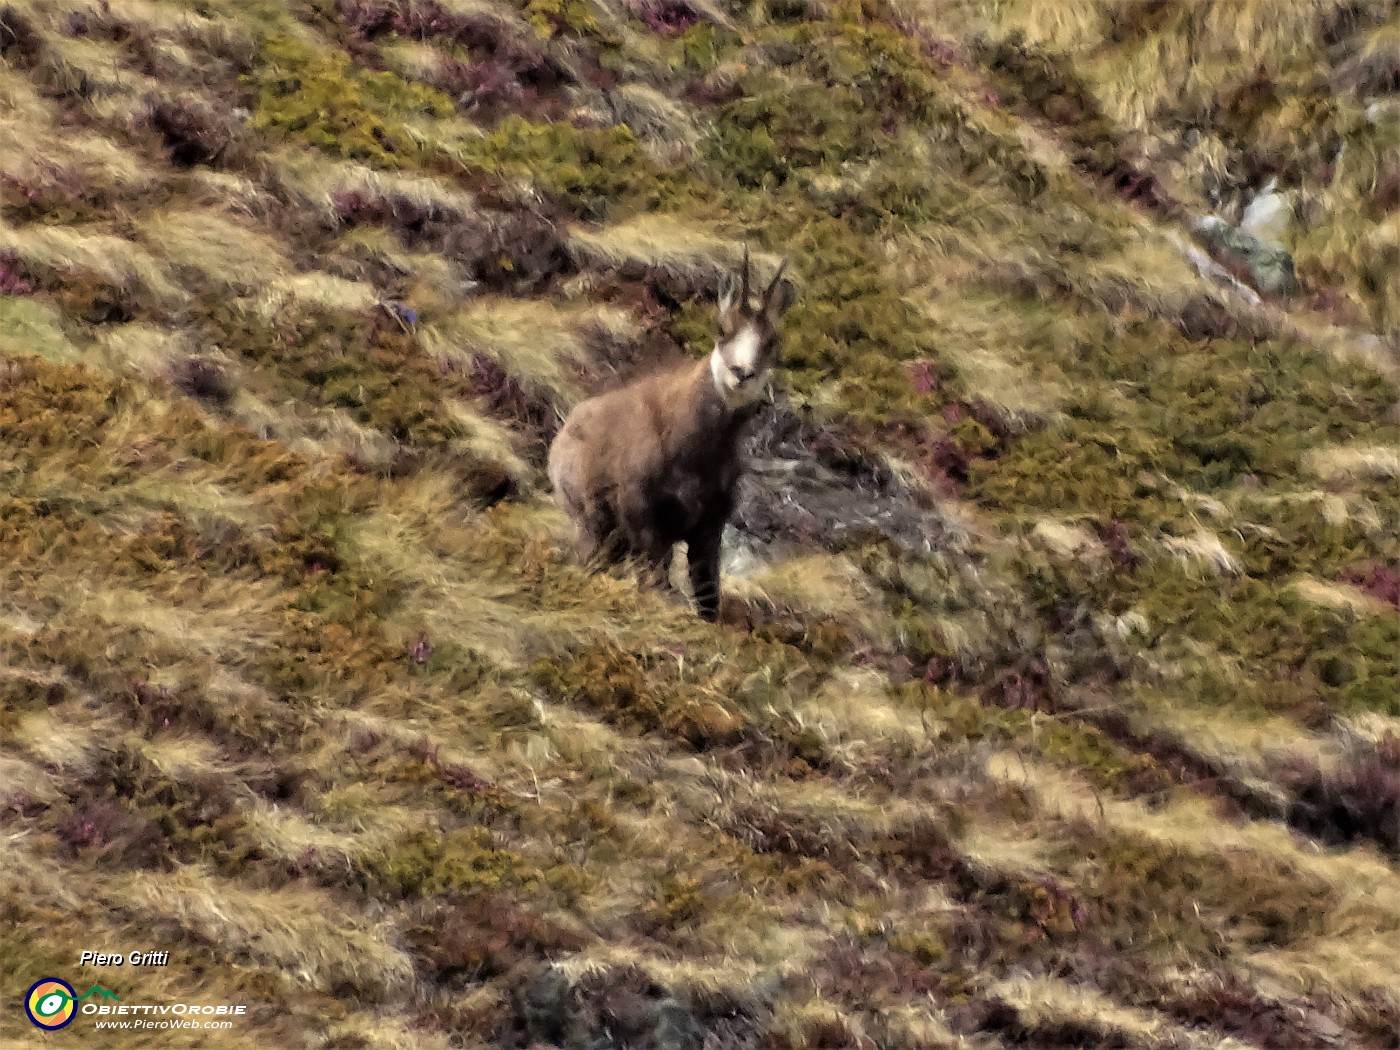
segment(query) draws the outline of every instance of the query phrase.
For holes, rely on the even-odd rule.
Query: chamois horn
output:
[[[745,243],[741,279],[741,296],[740,301],[744,310],[748,310],[750,303],[750,264],[749,247]]]
[[[782,279],[788,264],[788,258],[784,257],[781,261],[775,275],[764,293],[761,308],[765,312],[771,304],[772,297],[779,284]]]

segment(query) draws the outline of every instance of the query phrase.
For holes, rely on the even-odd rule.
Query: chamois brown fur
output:
[[[650,580],[667,587],[674,544],[686,542],[692,591],[699,616],[712,622],[718,616],[720,541],[735,501],[735,489],[742,472],[740,453],[745,426],[757,411],[776,359],[779,323],[794,300],[794,286],[784,279],[785,259],[757,304],[751,301],[749,256],[746,248],[740,275],[723,280],[719,300],[719,334],[713,351],[702,360],[654,373],[582,402],[568,416],[550,449],[548,470],[557,501],[577,527],[579,552],[583,560],[614,564],[624,558],[634,558]]]

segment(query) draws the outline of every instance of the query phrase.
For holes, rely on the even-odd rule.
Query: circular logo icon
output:
[[[55,978],[43,978],[31,986],[25,998],[25,1010],[28,1017],[35,1026],[45,1030],[57,1030],[65,1027],[71,1023],[76,1012],[75,1005],[76,993],[72,986],[65,981]]]

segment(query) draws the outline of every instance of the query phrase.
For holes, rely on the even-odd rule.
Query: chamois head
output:
[[[795,300],[795,290],[791,282],[783,278],[788,263],[785,257],[757,305],[751,299],[749,253],[746,245],[740,275],[727,274],[722,281],[719,298],[719,335],[710,358],[711,372],[716,390],[727,405],[734,407],[754,402],[762,396],[776,361],[779,322]]]

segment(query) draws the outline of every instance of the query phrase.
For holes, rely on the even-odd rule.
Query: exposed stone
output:
[[[1282,245],[1262,241],[1247,231],[1230,225],[1217,217],[1211,216],[1197,221],[1194,227],[1215,255],[1233,260],[1247,270],[1254,285],[1261,292],[1278,295],[1289,295],[1296,289],[1296,278],[1292,256]]]
[[[785,399],[764,408],[750,443],[749,469],[740,486],[734,525],[743,538],[731,537],[731,562],[742,570],[747,558],[770,558],[781,555],[783,546],[805,543],[836,551],[853,544],[883,539],[907,551],[925,551],[961,546],[961,530],[925,498],[905,484],[884,462],[860,448],[836,427],[816,423],[804,417]]]
[[[1240,223],[1240,229],[1262,242],[1282,243],[1287,233],[1294,214],[1292,204],[1288,195],[1278,192],[1276,179],[1271,178],[1244,210]]]
[[[688,993],[683,1001],[637,969],[587,974],[572,982],[559,966],[544,966],[532,976],[513,994],[515,1017],[522,1034],[531,1042],[592,1050],[701,1050],[712,1035],[719,1045],[741,1047],[754,1045],[754,1025],[741,1003],[707,1002]]]
[[[727,524],[722,537],[721,546],[721,571],[725,576],[740,577],[748,576],[775,560],[771,546],[760,541],[748,533]]]
[[[1261,300],[1254,290],[1237,279],[1212,259],[1201,249],[1184,241],[1169,232],[1168,237],[1172,240],[1191,264],[1199,276],[1219,283],[1228,287],[1243,300],[1253,306],[1259,305]]]

